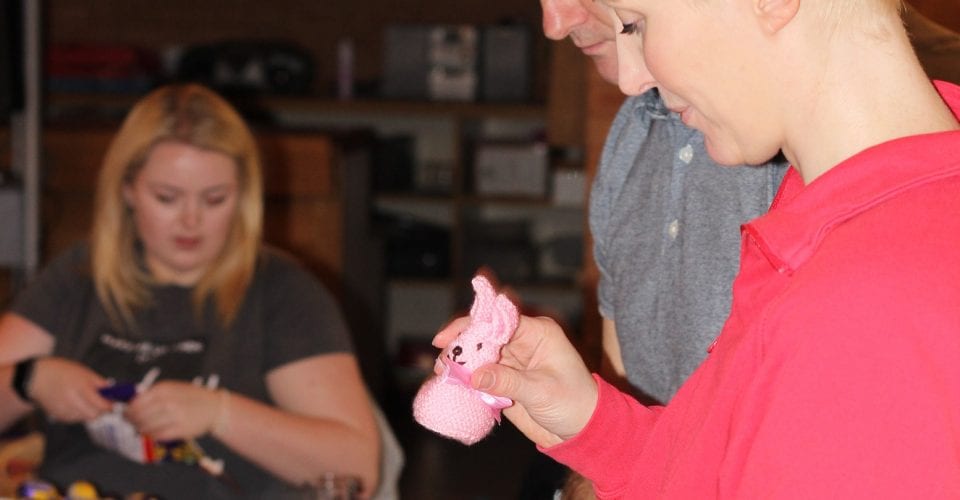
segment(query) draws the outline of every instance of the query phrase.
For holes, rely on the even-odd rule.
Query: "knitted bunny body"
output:
[[[506,296],[496,293],[489,281],[485,277],[477,275],[472,281],[475,299],[470,311],[470,325],[442,351],[438,359],[443,365],[443,372],[427,380],[418,392],[413,405],[415,419],[422,425],[435,432],[469,445],[477,442],[487,435],[500,417],[500,410],[512,404],[509,399],[496,397],[470,387],[470,376],[478,367],[499,361],[501,347],[507,343],[518,325],[519,315],[517,308]]]

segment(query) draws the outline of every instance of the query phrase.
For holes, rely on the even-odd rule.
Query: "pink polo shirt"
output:
[[[592,419],[579,435],[543,452],[592,479],[600,498],[845,498],[960,498],[960,131],[897,139],[868,149],[844,161],[805,187],[797,171],[790,170],[769,213],[742,227],[741,269],[734,283],[731,314],[707,358],[666,407],[644,407],[599,379],[600,399]],[[938,83],[938,90],[957,115],[960,108],[960,86]]]

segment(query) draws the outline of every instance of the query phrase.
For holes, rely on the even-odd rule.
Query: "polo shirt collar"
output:
[[[791,274],[813,254],[826,236],[836,227],[866,210],[912,188],[945,178],[960,175],[960,130],[897,139],[871,147],[842,162],[805,186],[799,173],[793,167],[789,170],[773,203],[770,212],[744,225],[742,231],[751,237],[773,266],[781,273]],[[937,89],[956,115],[960,115],[960,87],[948,83],[936,82]]]
[[[647,114],[660,119],[668,119],[676,114],[671,112],[661,98],[657,88],[651,88],[651,89],[633,98],[633,102],[634,112],[643,114]],[[679,120],[679,116],[675,117]]]

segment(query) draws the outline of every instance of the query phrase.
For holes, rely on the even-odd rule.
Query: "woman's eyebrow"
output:
[[[202,192],[204,193],[208,193],[220,191],[228,191],[234,188],[234,183],[225,183],[211,186],[203,189]]]

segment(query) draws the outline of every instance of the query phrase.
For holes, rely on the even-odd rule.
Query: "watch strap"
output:
[[[36,358],[27,358],[16,363],[11,384],[14,391],[24,402],[30,403],[32,402],[27,390],[33,373]]]

